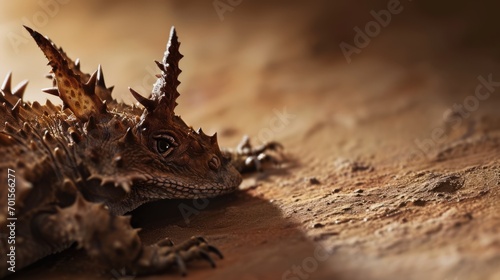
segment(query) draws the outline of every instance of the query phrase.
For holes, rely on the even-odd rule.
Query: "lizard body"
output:
[[[48,101],[43,105],[23,101],[22,97],[26,86],[25,82],[12,91],[10,74],[6,79],[0,93],[0,153],[4,159],[0,164],[0,231],[7,230],[12,217],[16,216],[15,245],[7,238],[0,238],[1,253],[0,277],[12,272],[5,253],[14,245],[16,250],[15,267],[16,271],[50,254],[63,250],[75,242],[90,255],[118,268],[124,267],[135,273],[155,273],[174,267],[185,273],[185,264],[191,260],[203,258],[214,264],[209,252],[221,256],[217,249],[201,238],[194,238],[175,246],[167,239],[151,246],[143,245],[135,229],[130,226],[130,217],[122,215],[147,202],[171,198],[208,198],[235,191],[242,180],[239,173],[256,167],[268,149],[275,149],[278,145],[274,142],[254,150],[248,143],[232,153],[219,149],[216,135],[206,136],[201,129],[196,132],[174,113],[178,91],[179,61],[182,57],[175,29],[172,29],[163,60],[156,63],[161,72],[149,98],[129,89],[142,108],[117,102],[111,95],[112,88],[106,87],[101,67],[92,75],[81,72],[79,61],[73,61],[47,38],[30,28],[26,28],[47,58],[51,67],[54,87],[42,91],[59,96],[63,105],[55,105]],[[15,207],[9,210],[9,198],[14,197]]]

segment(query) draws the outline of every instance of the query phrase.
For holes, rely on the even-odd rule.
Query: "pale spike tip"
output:
[[[12,74],[11,70],[6,76],[6,77],[1,87],[2,91],[6,91],[6,90],[10,91],[11,87]]]

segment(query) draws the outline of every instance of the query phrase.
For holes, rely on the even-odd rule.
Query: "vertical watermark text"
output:
[[[15,208],[16,204],[16,181],[15,170],[9,168],[7,171],[7,193],[8,191],[7,200],[7,233],[8,231],[7,241],[8,245],[7,256],[8,271],[15,272],[16,258],[16,221],[17,221]]]

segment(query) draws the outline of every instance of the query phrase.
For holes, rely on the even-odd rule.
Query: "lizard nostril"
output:
[[[212,169],[213,171],[217,171],[219,169],[220,165],[220,160],[217,156],[213,156],[209,161],[208,164],[211,170]]]

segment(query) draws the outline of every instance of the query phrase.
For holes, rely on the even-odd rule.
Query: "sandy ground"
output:
[[[244,134],[250,135],[255,143],[271,140],[283,142],[287,159],[281,166],[246,179],[240,192],[204,203],[189,201],[163,201],[142,207],[133,213],[135,225],[143,228],[141,234],[146,243],[152,243],[167,236],[179,242],[193,235],[203,235],[222,250],[225,256],[214,270],[202,262],[191,264],[188,279],[500,279],[500,96],[499,33],[496,14],[499,5],[448,1],[401,1],[398,6],[392,1],[318,1],[306,4],[302,1],[189,1],[152,1],[137,6],[134,1],[109,1],[104,6],[98,1],[48,1],[36,4],[0,3],[0,75],[13,71],[15,81],[30,79],[28,99],[42,101],[48,97],[37,90],[50,85],[42,77],[48,70],[43,56],[19,26],[26,24],[48,35],[70,55],[81,59],[84,71],[93,72],[99,63],[103,66],[107,83],[116,85],[114,95],[128,103],[133,100],[126,89],[129,85],[144,93],[150,90],[155,70],[153,60],[161,58],[171,24],[176,26],[182,43],[183,61],[178,112],[187,123],[211,133],[218,131],[221,145],[234,146]],[[110,271],[87,259],[83,253],[73,249],[43,260],[14,275],[11,279],[130,279],[117,270]],[[372,26],[371,36],[346,59],[340,46],[342,42],[354,46],[358,27],[364,30],[367,24]],[[373,27],[373,11],[379,13],[381,9],[394,11],[386,26]],[[145,279],[179,279],[178,273],[171,272]],[[180,204],[197,210],[186,219],[179,210]],[[235,5],[217,13],[215,2]]]

